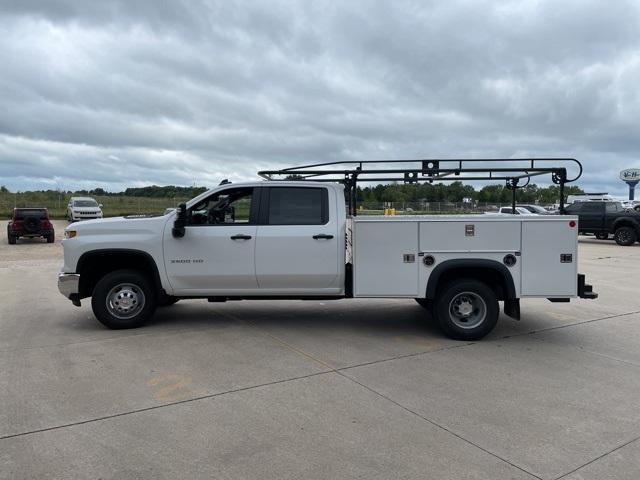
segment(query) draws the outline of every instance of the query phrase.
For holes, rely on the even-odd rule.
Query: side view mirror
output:
[[[185,229],[187,218],[186,203],[182,203],[178,206],[173,228],[172,233],[173,237],[178,238],[184,237],[185,233]]]
[[[99,208],[103,208],[103,204],[99,204],[98,206]]]

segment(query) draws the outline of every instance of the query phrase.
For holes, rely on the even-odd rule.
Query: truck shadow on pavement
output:
[[[387,305],[382,301],[372,301],[365,305],[348,305],[340,301],[323,302],[309,301],[247,301],[208,305],[205,301],[183,301],[169,308],[159,308],[145,329],[161,330],[168,327],[178,327],[182,329],[207,327],[230,321],[237,324],[272,330],[292,332],[300,334],[314,335],[320,332],[357,332],[364,336],[375,335],[418,335],[441,338],[445,338],[435,322],[427,312],[411,300],[400,302],[394,301],[392,306]]]

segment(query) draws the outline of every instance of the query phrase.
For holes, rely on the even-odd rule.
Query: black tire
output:
[[[11,245],[15,245],[17,241],[17,237],[15,235],[9,234],[8,235],[8,244]]]
[[[155,311],[157,304],[157,296],[151,282],[147,276],[135,270],[118,270],[108,274],[98,281],[93,291],[91,302],[94,314],[99,321],[110,329],[126,329],[140,327],[148,321]],[[107,306],[111,291],[113,295],[131,293],[131,295],[123,300],[127,300],[133,315],[128,317],[124,312],[121,317],[114,315],[116,306],[110,301],[111,308]],[[143,307],[135,307],[135,298],[143,302]],[[117,290],[117,286],[128,285],[127,289]]]
[[[180,298],[175,297],[171,296],[165,296],[165,297],[158,300],[158,307],[167,307],[171,306],[180,301]]]
[[[635,230],[631,227],[627,226],[623,226],[616,229],[614,236],[616,243],[621,246],[630,246],[634,244],[637,240],[637,234]]]
[[[51,243],[50,244],[55,242],[55,235],[56,234],[52,233],[46,236],[47,243]]]
[[[434,310],[437,321],[444,333],[452,339],[468,341],[479,340],[492,331],[496,324],[499,316],[499,304],[494,291],[483,282],[473,279],[461,279],[449,283],[439,290]],[[473,308],[469,315],[476,315],[476,321],[472,317],[456,316],[453,311],[460,310],[461,306]],[[471,322],[466,326],[464,322]]]
[[[39,217],[33,216],[25,216],[23,223],[23,227],[24,231],[31,234],[35,234],[40,232],[41,228],[41,221]]]
[[[595,237],[600,240],[608,240],[609,236],[610,235],[606,232],[599,232],[595,234]]]

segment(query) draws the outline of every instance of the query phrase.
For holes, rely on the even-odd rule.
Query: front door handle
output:
[[[252,236],[248,235],[241,234],[237,234],[230,237],[233,240],[248,240],[252,238]]]
[[[327,234],[318,234],[313,236],[313,239],[333,239],[334,237],[333,235]]]

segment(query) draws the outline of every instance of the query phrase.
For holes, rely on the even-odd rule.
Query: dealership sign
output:
[[[636,169],[627,169],[620,172],[620,179],[626,182],[639,182],[640,180],[640,169],[634,168]]]

